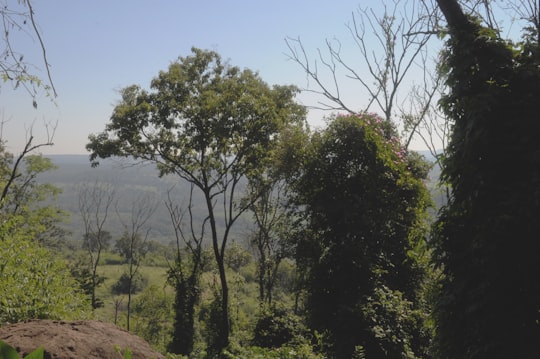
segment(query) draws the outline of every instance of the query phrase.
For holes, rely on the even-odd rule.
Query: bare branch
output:
[[[0,209],[3,209],[6,197],[7,197],[13,184],[20,176],[19,171],[24,159],[34,152],[43,147],[52,146],[54,142],[52,142],[56,128],[56,125],[45,124],[47,135],[46,141],[35,144],[31,126],[27,131],[27,139],[24,148],[14,160],[11,170],[6,182],[3,187],[0,197]],[[0,137],[0,144],[3,145],[3,144]]]
[[[12,30],[24,32],[31,38],[37,38],[41,50],[43,63],[47,74],[48,84],[44,86],[47,94],[52,91],[53,98],[57,96],[56,89],[54,85],[50,71],[50,65],[48,59],[44,42],[34,17],[34,9],[31,0],[19,1],[19,5],[12,5],[8,6],[6,2],[0,6],[0,17],[2,21],[2,31],[4,46],[0,54],[0,74],[4,81],[10,81],[15,89],[21,86],[33,97],[33,106],[38,107],[35,98],[37,94],[37,90],[41,85],[42,81],[35,75],[31,72],[29,68],[34,66],[24,61],[24,54],[18,52],[13,46],[11,41],[12,35]]]

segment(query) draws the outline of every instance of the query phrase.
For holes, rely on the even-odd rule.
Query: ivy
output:
[[[454,124],[452,136],[443,162],[442,179],[451,187],[451,196],[447,205],[441,211],[435,226],[436,260],[444,273],[437,308],[437,349],[441,358],[463,359],[474,358],[536,358],[540,356],[540,328],[538,324],[540,304],[540,285],[537,279],[540,269],[537,257],[540,209],[540,172],[539,161],[540,147],[537,137],[540,127],[537,103],[540,98],[540,63],[538,56],[538,44],[526,38],[524,43],[517,44],[504,40],[494,31],[481,26],[471,19],[466,26],[451,28],[444,55],[444,65],[440,68],[445,73],[448,92],[439,103]]]

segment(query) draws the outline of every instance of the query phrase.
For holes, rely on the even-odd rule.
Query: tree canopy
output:
[[[201,230],[210,234],[213,249],[219,272],[221,287],[221,322],[218,326],[221,333],[219,347],[225,347],[228,343],[229,330],[228,295],[224,258],[230,230],[241,214],[247,211],[250,205],[249,201],[242,201],[243,182],[264,169],[282,128],[290,123],[304,120],[305,109],[293,101],[297,88],[290,86],[269,86],[253,71],[232,66],[223,62],[216,52],[193,48],[191,56],[183,57],[169,66],[168,71],[162,71],[151,83],[151,91],[147,91],[136,85],[127,87],[121,91],[122,100],[115,108],[110,121],[102,133],[90,136],[87,148],[91,153],[91,160],[113,156],[131,157],[156,163],[160,174],[174,174],[192,184],[203,195],[207,214]],[[217,216],[217,204],[222,215]]]
[[[301,174],[293,182],[294,200],[304,214],[302,218],[305,230],[297,247],[298,264],[306,270],[307,306],[311,325],[316,329],[330,334],[331,352],[337,358],[350,358],[356,350],[364,351],[368,358],[404,357],[411,358],[421,356],[423,348],[416,342],[422,329],[410,323],[404,324],[412,317],[400,316],[392,310],[413,312],[420,285],[424,278],[423,268],[411,253],[420,249],[425,241],[425,211],[429,203],[429,197],[422,181],[425,171],[417,171],[420,167],[409,158],[399,141],[391,124],[375,115],[365,114],[335,117],[326,129],[313,135],[301,167]],[[395,301],[391,306],[388,301]]]

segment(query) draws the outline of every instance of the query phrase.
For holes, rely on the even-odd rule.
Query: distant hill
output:
[[[131,212],[133,200],[148,195],[160,204],[150,222],[151,231],[150,235],[152,239],[165,243],[174,240],[174,233],[168,212],[164,204],[168,190],[172,193],[177,203],[184,206],[189,198],[189,186],[176,176],[165,176],[159,179],[157,169],[152,164],[137,165],[133,160],[115,159],[101,160],[99,167],[91,168],[88,155],[52,155],[48,156],[59,169],[38,176],[38,180],[43,183],[50,183],[63,190],[57,201],[58,206],[71,214],[70,221],[63,226],[70,231],[73,239],[78,240],[82,239],[83,227],[78,206],[78,193],[80,185],[86,183],[109,183],[114,186],[118,200],[118,213],[125,218],[129,218]],[[437,208],[444,202],[445,197],[436,186],[440,171],[439,167],[433,167],[427,184],[432,194]],[[248,214],[235,226],[231,239],[240,242],[245,242],[250,226],[250,218]],[[113,207],[110,212],[107,230],[116,238],[122,234],[123,227]],[[198,221],[202,221],[204,211],[202,197],[195,197],[195,205],[194,212]],[[428,159],[433,159],[430,154],[421,152]]]
[[[100,161],[100,165],[95,168],[91,167],[88,156],[84,155],[53,155],[47,156],[59,168],[39,176],[38,180],[43,183],[50,183],[63,190],[57,201],[58,206],[71,214],[70,222],[64,225],[72,234],[73,239],[78,240],[82,238],[83,226],[79,210],[79,199],[78,195],[80,186],[85,183],[108,183],[114,186],[118,200],[118,213],[125,218],[130,218],[133,200],[148,195],[160,204],[150,221],[151,230],[150,235],[152,239],[165,243],[174,239],[174,233],[169,214],[164,204],[168,190],[172,193],[177,203],[183,206],[189,200],[189,187],[186,182],[175,176],[158,177],[158,172],[154,165],[148,164],[137,164],[131,160],[109,159]],[[123,233],[123,227],[116,214],[116,210],[112,208],[109,214],[110,221],[106,227],[112,234],[115,239]],[[234,239],[243,242],[248,231],[247,221],[240,221],[232,234]],[[202,221],[202,196],[198,202],[195,196],[195,216]]]

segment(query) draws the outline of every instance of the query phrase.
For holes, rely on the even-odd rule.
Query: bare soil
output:
[[[45,348],[45,359],[76,359],[87,358],[122,359],[126,348],[132,351],[132,359],[146,359],[150,358],[165,359],[164,356],[152,350],[149,344],[141,338],[111,324],[97,321],[66,321],[44,320],[34,320],[0,327],[0,339],[7,343],[16,349],[21,358],[41,346]]]

